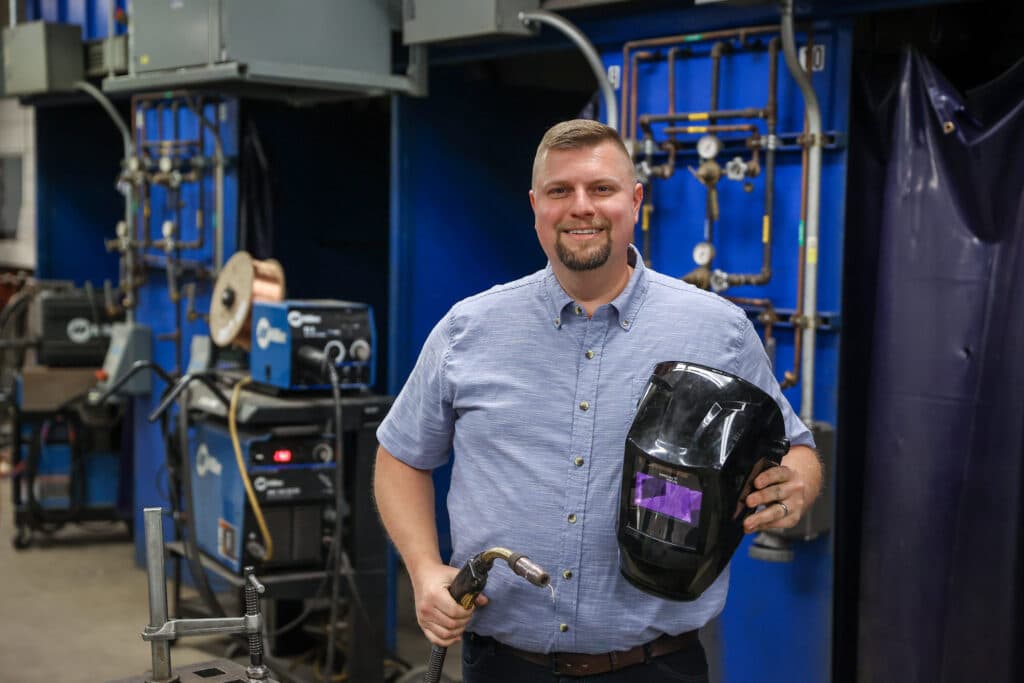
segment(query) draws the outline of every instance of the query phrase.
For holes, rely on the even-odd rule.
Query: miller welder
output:
[[[240,251],[228,261],[215,284],[209,317],[212,342],[221,347],[237,346],[248,351],[248,368],[194,370],[181,378],[154,414],[166,408],[186,385],[190,385],[185,406],[191,428],[188,438],[185,492],[190,530],[187,538],[205,558],[219,566],[214,573],[239,586],[246,566],[254,567],[268,588],[269,645],[272,655],[292,654],[310,637],[294,630],[301,643],[273,637],[283,621],[298,621],[311,616],[310,606],[330,588],[328,632],[339,622],[340,609],[346,609],[347,660],[343,664],[351,680],[383,682],[387,544],[372,501],[372,469],[377,445],[375,431],[391,403],[391,398],[372,393],[376,341],[372,308],[365,304],[330,300],[284,300],[283,273],[275,261],[258,261]],[[325,671],[337,670],[334,655],[336,636],[327,638]]]
[[[81,400],[96,383],[96,373],[109,346],[112,328],[122,316],[112,315],[94,297],[91,289],[80,290],[63,283],[43,284],[25,300],[26,335],[22,343],[30,352],[15,377],[14,397],[14,484],[12,488],[17,532],[13,542],[19,550],[31,544],[34,531],[52,532],[67,523],[126,520],[130,517],[128,460],[121,457],[121,410],[92,410]]]

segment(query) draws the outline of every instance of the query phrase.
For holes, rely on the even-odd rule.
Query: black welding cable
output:
[[[331,569],[331,592],[328,627],[326,631],[327,645],[324,672],[328,679],[333,675],[335,640],[334,628],[337,622],[339,585],[342,566],[349,564],[341,559],[345,554],[342,545],[343,511],[344,505],[344,489],[342,441],[343,427],[343,411],[340,393],[340,383],[337,371],[332,358],[328,357],[323,364],[328,371],[331,383],[334,408],[335,464],[335,525],[332,537],[332,549],[336,563]]]

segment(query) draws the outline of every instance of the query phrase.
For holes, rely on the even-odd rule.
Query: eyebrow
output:
[[[613,177],[602,177],[588,182],[587,185],[599,185],[604,184],[621,186],[623,183],[619,180]],[[545,190],[554,186],[574,184],[569,181],[565,180],[554,179],[542,184],[540,189]]]

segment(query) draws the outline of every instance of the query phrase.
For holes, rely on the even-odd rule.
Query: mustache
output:
[[[566,232],[574,230],[598,229],[607,230],[611,227],[611,221],[607,219],[596,218],[588,223],[578,221],[557,223],[555,225],[556,230],[560,232]]]

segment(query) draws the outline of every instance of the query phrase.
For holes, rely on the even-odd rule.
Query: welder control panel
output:
[[[255,303],[252,315],[252,344],[250,360],[251,373],[256,381],[285,390],[326,389],[331,387],[326,376],[299,360],[300,351],[305,348],[323,353],[332,359],[343,389],[365,389],[371,387],[375,379],[375,357],[376,339],[373,309],[365,303],[330,300],[292,300],[272,303]]]

